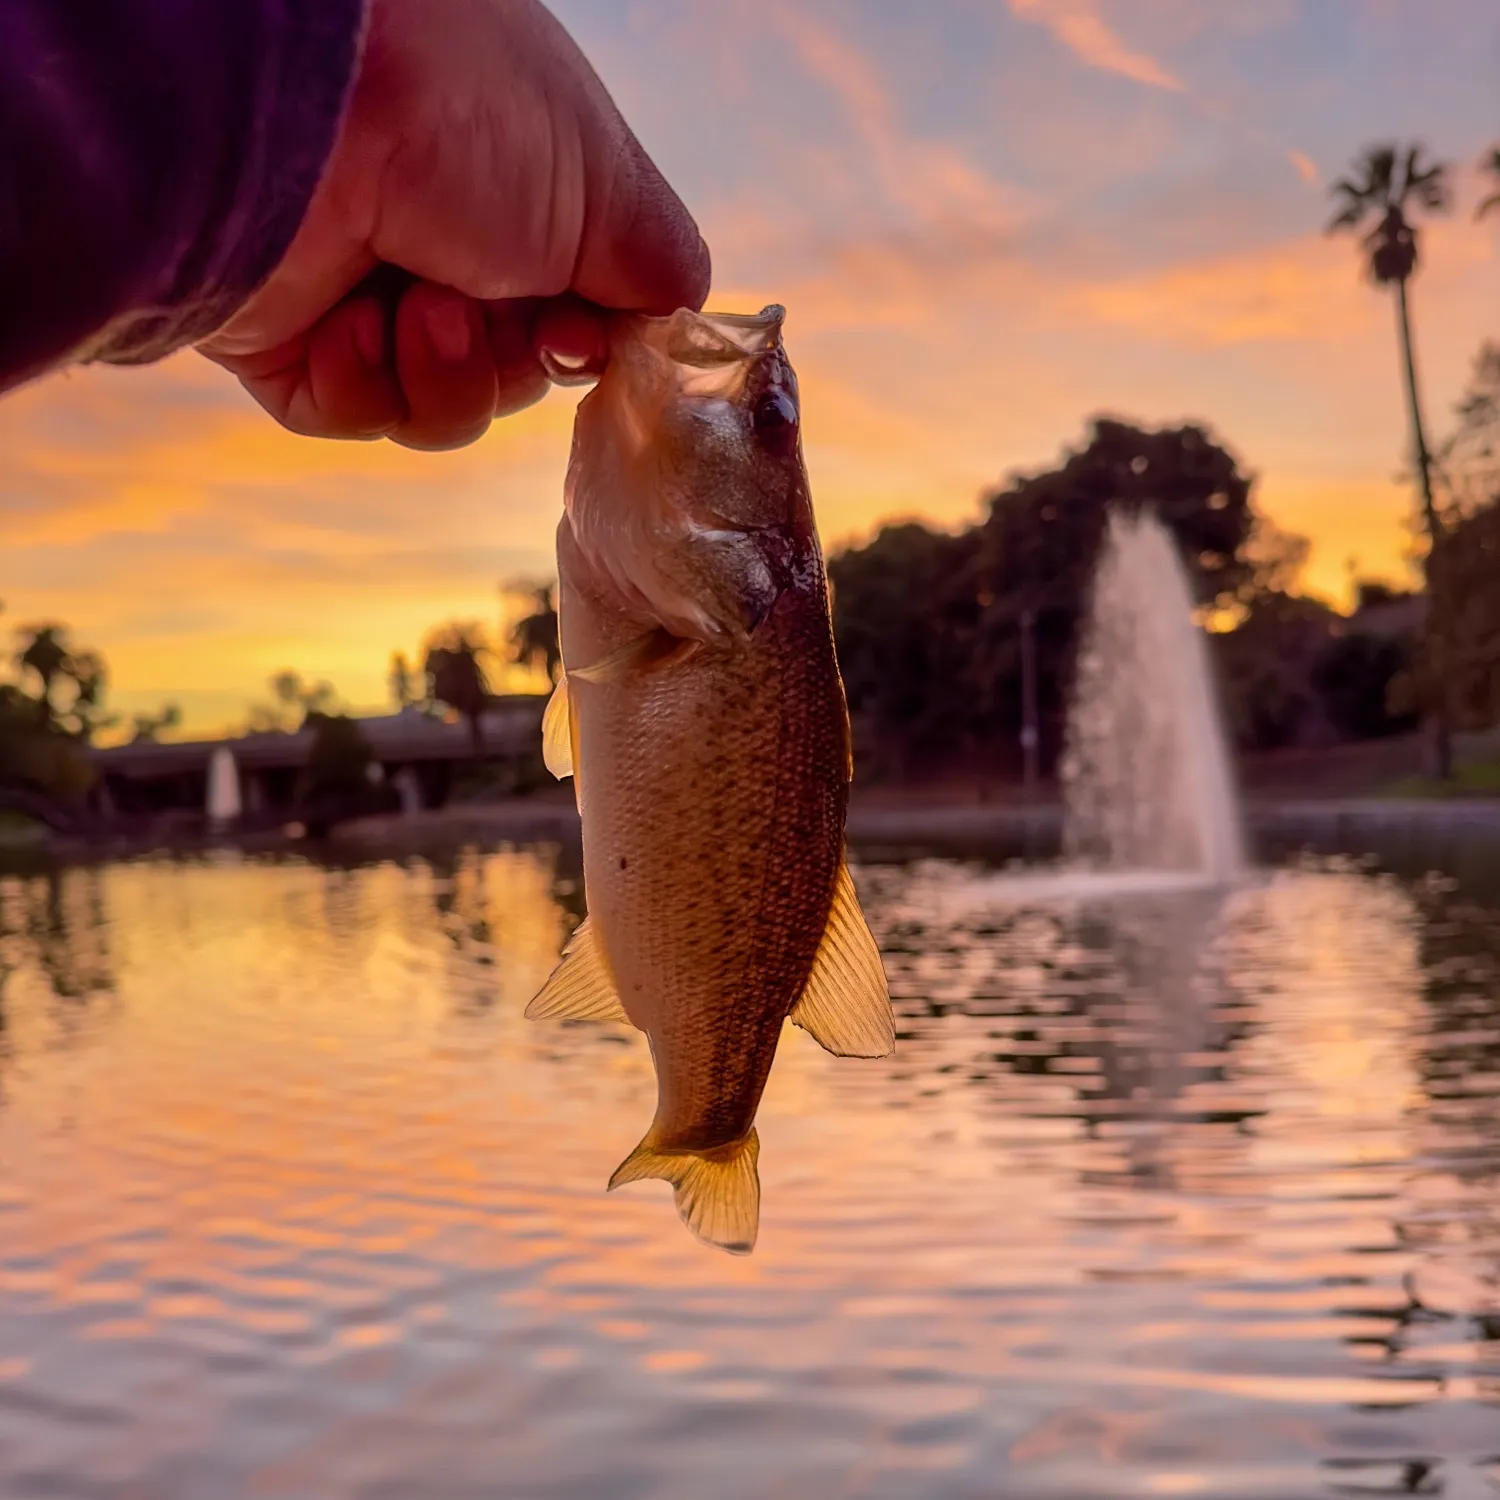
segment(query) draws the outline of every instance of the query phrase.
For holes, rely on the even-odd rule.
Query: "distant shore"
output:
[[[1054,799],[1028,806],[1013,800],[944,797],[919,788],[909,793],[882,789],[851,799],[847,827],[852,842],[919,843],[932,837],[1008,843],[1030,836],[1054,842],[1061,831],[1062,808]],[[1362,827],[1394,828],[1416,822],[1431,828],[1476,829],[1500,840],[1500,798],[1251,798],[1244,805],[1244,818],[1253,831],[1292,832],[1301,827],[1323,831]],[[481,834],[508,841],[569,840],[578,838],[579,817],[571,799],[537,796],[502,803],[451,806],[438,811],[363,819],[339,827],[337,841],[384,843],[408,833],[420,836],[441,832]]]
[[[1246,834],[1257,861],[1279,862],[1305,849],[1322,853],[1380,854],[1404,868],[1444,868],[1453,863],[1500,870],[1500,799],[1324,799],[1249,799],[1243,809]],[[945,798],[926,793],[906,795],[882,789],[852,799],[847,823],[849,842],[858,855],[918,855],[989,860],[1047,861],[1059,855],[1063,810],[1054,800],[1027,807],[1011,801]],[[407,818],[373,818],[342,826],[333,844],[346,858],[374,857],[470,842],[578,845],[581,825],[571,800],[548,797],[481,806],[455,807]]]
[[[437,810],[366,817],[336,825],[327,839],[313,843],[286,829],[217,835],[180,829],[132,838],[69,838],[8,824],[0,841],[0,862],[15,867],[32,862],[90,863],[163,854],[188,854],[229,847],[251,854],[290,854],[321,849],[340,858],[362,859],[387,854],[409,854],[471,842],[578,844],[580,821],[569,788],[549,787],[529,795],[491,802],[455,803]],[[1063,811],[1053,792],[1028,806],[1012,788],[922,786],[855,788],[846,825],[852,846],[866,850],[907,850],[959,856],[1046,859],[1057,855]],[[1248,837],[1267,856],[1306,846],[1328,848],[1481,846],[1500,857],[1500,797],[1360,797],[1277,795],[1274,791],[1250,792],[1242,808]]]

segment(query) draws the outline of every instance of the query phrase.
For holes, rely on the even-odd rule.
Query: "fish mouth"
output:
[[[744,354],[749,355],[764,352],[779,342],[786,314],[784,306],[777,304],[768,304],[757,314],[703,313],[695,315],[716,332],[737,345]]]
[[[748,362],[779,347],[786,310],[781,304],[768,304],[757,313],[711,313],[682,308],[661,317],[628,312],[616,314],[612,321],[611,343],[631,337],[657,349],[675,363],[697,369],[714,369]],[[557,386],[588,386],[599,382],[609,360],[574,360],[548,349],[540,348],[537,356],[549,380]]]
[[[673,362],[691,368],[710,369],[730,364],[743,364],[779,348],[786,309],[778,304],[771,304],[754,314],[696,312],[684,307],[662,318],[641,318],[635,325],[644,341],[659,348]]]

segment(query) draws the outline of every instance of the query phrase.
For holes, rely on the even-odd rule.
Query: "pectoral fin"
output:
[[[528,1019],[563,1019],[631,1023],[621,1003],[589,921],[585,919],[565,947],[561,960],[542,989],[527,1006],[525,1014]]]
[[[894,1050],[894,1026],[888,987],[879,951],[862,913],[846,861],[840,865],[827,927],[804,992],[790,1012],[790,1019],[805,1030],[825,1049],[838,1056],[869,1058],[888,1057]]]
[[[575,775],[576,759],[574,746],[575,734],[572,719],[568,678],[565,671],[561,676],[547,704],[542,721],[543,758],[548,771],[560,780]]]
[[[648,1179],[664,1179],[673,1185],[676,1207],[683,1222],[698,1239],[735,1254],[747,1254],[753,1249],[758,1231],[760,1192],[757,1166],[759,1145],[757,1132],[753,1127],[745,1137],[734,1144],[703,1153],[657,1150],[650,1133],[616,1170],[607,1185],[610,1191],[626,1183]]]
[[[589,667],[575,670],[572,675],[575,679],[593,683],[609,682],[632,670],[658,670],[685,660],[701,648],[701,641],[676,636],[658,627],[632,640]]]

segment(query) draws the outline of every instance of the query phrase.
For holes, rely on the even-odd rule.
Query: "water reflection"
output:
[[[1395,880],[1347,863],[1281,870],[1233,893],[1155,892],[1117,900],[980,899],[978,868],[938,862],[872,864],[858,874],[891,970],[902,1044],[888,1063],[836,1062],[790,1028],[762,1115],[765,1208],[761,1249],[745,1263],[706,1254],[646,1194],[603,1196],[603,1181],[650,1109],[652,1074],[640,1040],[615,1028],[528,1026],[519,1014],[581,914],[576,852],[471,848],[358,866],[229,857],[115,867],[0,884],[0,1495],[494,1496],[903,1497],[1490,1493],[1500,1475],[1500,908],[1431,880]]]
[[[116,985],[102,877],[99,871],[81,870],[67,875],[54,871],[30,880],[0,879],[0,1106],[4,1102],[6,1077],[22,1044],[44,1050],[77,1046],[112,1013]],[[40,997],[38,1005],[25,1005],[29,997]]]
[[[80,870],[66,877],[56,870],[30,881],[0,880],[0,976],[8,978],[25,956],[36,964],[57,1000],[85,1001],[114,988],[100,871]]]

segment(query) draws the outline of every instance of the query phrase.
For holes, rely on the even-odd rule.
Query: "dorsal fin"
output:
[[[839,867],[828,923],[804,992],[790,1012],[790,1018],[828,1051],[839,1056],[873,1058],[889,1056],[894,1050],[894,1027],[888,986],[879,951],[862,913],[846,860]]]
[[[631,1023],[620,1000],[590,923],[587,917],[564,948],[561,960],[542,989],[527,1006],[525,1014],[528,1019],[563,1019]]]

